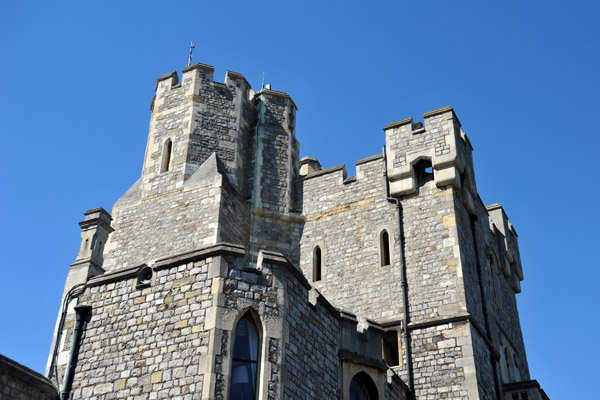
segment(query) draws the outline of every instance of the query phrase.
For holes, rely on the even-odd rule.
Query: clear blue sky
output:
[[[384,142],[383,125],[410,116],[420,122],[424,112],[449,105],[454,108],[473,145],[478,189],[485,204],[501,203],[518,232],[525,276],[518,302],[531,373],[553,399],[597,399],[600,319],[598,245],[599,205],[600,7],[596,1],[531,1],[481,2],[477,1],[311,2],[258,1],[228,2],[30,1],[4,0],[0,3],[0,128],[2,132],[0,263],[2,278],[0,282],[0,352],[36,370],[44,370],[68,265],[74,261],[80,242],[78,224],[85,210],[100,206],[108,210],[141,173],[156,77],[185,67],[190,39],[196,43],[194,61],[216,66],[215,79],[222,81],[226,68],[243,74],[257,89],[263,70],[274,89],[288,92],[299,107],[296,133],[301,145],[301,156],[316,156],[325,168],[344,163],[353,175],[355,160],[379,153]]]

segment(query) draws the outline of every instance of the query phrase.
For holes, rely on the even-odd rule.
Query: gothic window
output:
[[[369,376],[364,372],[360,372],[353,377],[350,384],[350,400],[377,400],[378,396],[377,391],[375,385]]]
[[[322,278],[322,254],[321,250],[319,246],[314,247],[313,258],[313,281],[320,281]]]
[[[380,260],[381,266],[385,266],[390,265],[390,252],[389,235],[387,231],[388,230],[383,230],[380,234]]]
[[[172,154],[172,143],[171,139],[167,139],[163,147],[162,173],[163,172],[169,171],[171,158]]]
[[[252,319],[247,314],[238,323],[235,328],[230,385],[229,396],[229,400],[255,400],[256,396],[257,375],[258,367],[259,335],[257,327]]]

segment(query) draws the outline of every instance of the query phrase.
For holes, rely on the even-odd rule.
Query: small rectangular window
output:
[[[383,341],[383,357],[385,362],[390,366],[396,366],[400,365],[400,355],[398,339],[398,332],[395,330],[384,332]]]

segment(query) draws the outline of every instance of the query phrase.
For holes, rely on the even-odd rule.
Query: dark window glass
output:
[[[313,281],[320,281],[322,277],[321,276],[321,270],[322,272],[321,263],[322,263],[321,250],[319,246],[317,246],[314,251],[313,260]]]
[[[380,240],[381,240],[381,247],[380,251],[381,253],[381,265],[384,266],[390,265],[390,255],[389,236],[388,232],[385,230],[383,231],[382,231]]]
[[[355,375],[350,384],[350,400],[377,400],[378,398],[377,391],[373,382],[367,374],[363,372],[361,372]]]
[[[163,164],[163,172],[169,171],[169,166],[171,159],[172,147],[172,143],[170,139],[165,144]]]
[[[254,400],[256,392],[258,353],[258,332],[256,326],[248,317],[244,317],[238,323],[235,330],[233,355],[229,396],[229,400]]]

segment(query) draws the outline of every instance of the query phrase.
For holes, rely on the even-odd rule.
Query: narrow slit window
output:
[[[230,381],[229,400],[254,400],[256,397],[256,393],[258,365],[259,337],[257,327],[251,318],[245,315],[238,323],[235,328],[234,335],[234,341]]]
[[[381,260],[380,261],[382,266],[385,266],[390,265],[390,254],[389,235],[387,231],[388,230],[383,230],[380,235],[380,256]]]
[[[322,278],[322,254],[321,250],[319,246],[316,246],[314,250],[313,259],[313,281],[320,281]]]
[[[90,249],[93,250],[95,250],[97,241],[96,235],[95,234],[92,238]]]
[[[171,159],[172,147],[172,143],[171,139],[168,139],[165,144],[164,147],[162,172],[166,172],[169,171]]]

